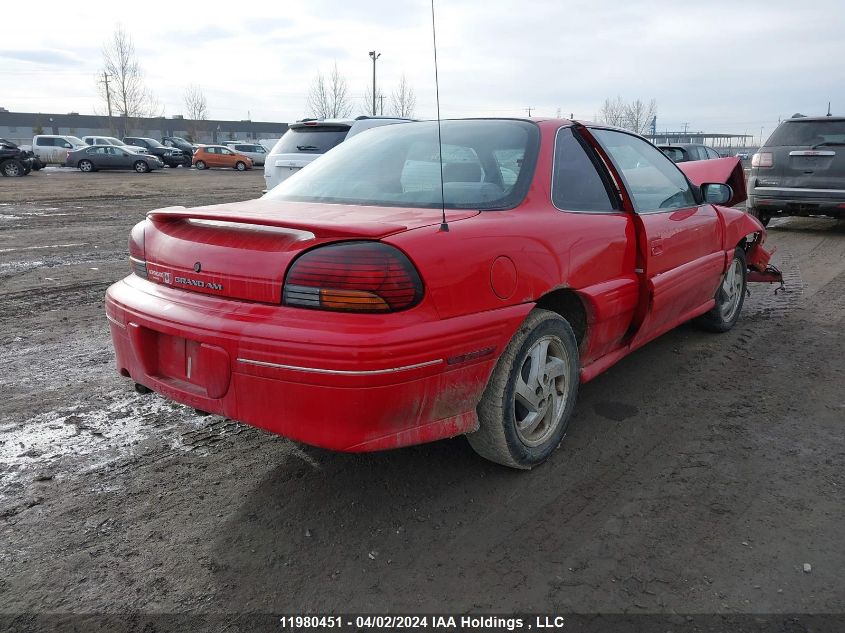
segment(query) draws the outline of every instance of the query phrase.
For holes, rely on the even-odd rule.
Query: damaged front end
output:
[[[764,232],[754,233],[754,239],[746,245],[747,282],[757,282],[780,283],[780,289],[784,289],[784,284],[782,272],[776,267],[769,262],[776,249],[769,251],[763,247],[765,236]]]

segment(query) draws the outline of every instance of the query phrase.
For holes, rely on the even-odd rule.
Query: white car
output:
[[[86,147],[86,143],[77,137],[69,135],[34,135],[31,149],[36,156],[45,164],[53,163],[64,164],[69,151],[74,151],[80,148]]]
[[[288,130],[279,140],[267,156],[264,165],[264,175],[267,192],[348,138],[373,127],[409,122],[411,119],[360,116],[352,120],[321,120],[307,119],[291,124]]]
[[[265,164],[265,159],[268,152],[263,145],[255,142],[241,141],[227,141],[222,144],[233,150],[252,159],[255,166],[261,166]]]
[[[84,136],[82,140],[89,145],[109,145],[121,147],[126,150],[135,153],[148,154],[148,150],[144,147],[126,144],[121,140],[115,137],[99,136],[93,135],[91,136]]]

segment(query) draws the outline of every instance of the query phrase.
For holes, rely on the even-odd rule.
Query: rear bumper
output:
[[[829,215],[836,217],[845,217],[845,191],[791,188],[773,187],[756,187],[749,191],[747,206],[772,216],[782,215],[789,216]]]
[[[106,306],[119,372],[179,403],[245,422],[308,444],[344,451],[370,451],[421,443],[473,431],[477,426],[475,409],[498,356],[532,306],[522,305],[446,320],[426,320],[410,311],[380,318],[373,315],[346,315],[232,301],[168,288],[131,276],[108,288]]]

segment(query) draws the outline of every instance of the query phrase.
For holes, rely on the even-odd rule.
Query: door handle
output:
[[[661,238],[655,238],[649,241],[651,254],[654,256],[660,256],[663,252],[663,242]]]

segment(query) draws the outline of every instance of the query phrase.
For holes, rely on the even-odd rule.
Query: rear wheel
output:
[[[246,165],[243,161],[238,161],[235,166],[235,168],[239,171],[243,171],[246,169]]]
[[[468,440],[475,451],[487,459],[510,467],[528,469],[543,462],[559,444],[568,425],[575,402],[579,384],[579,362],[577,341],[569,323],[557,313],[536,308],[530,313],[510,342],[497,363],[477,410],[480,425],[478,431],[467,435]]]
[[[205,162],[201,160],[197,161],[196,161],[195,165],[196,169],[200,170],[204,170],[207,166]]]
[[[12,177],[25,176],[25,168],[22,162],[16,159],[11,159],[2,163],[2,172],[3,176]]]
[[[145,173],[149,171],[149,166],[144,160],[139,160],[134,163],[134,170],[139,173]]]
[[[83,172],[89,173],[94,171],[94,164],[89,160],[81,160],[78,164],[78,168]]]
[[[708,331],[720,333],[728,331],[735,325],[739,318],[745,297],[747,268],[745,252],[740,247],[734,251],[734,256],[717,290],[715,298],[716,304],[712,310],[696,319],[695,323],[700,327]]]

